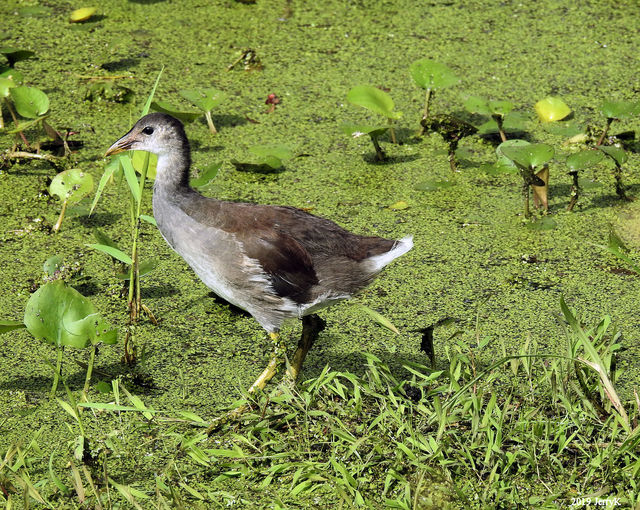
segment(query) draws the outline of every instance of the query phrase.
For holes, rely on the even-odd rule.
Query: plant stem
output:
[[[600,146],[603,142],[614,119],[615,118],[607,118],[607,123],[605,127],[601,136],[596,144],[596,146]]]
[[[432,88],[427,88],[425,95],[425,103],[423,112],[422,117],[421,125],[421,129],[418,134],[420,136],[424,135],[426,129],[425,125],[427,120],[429,116],[430,102],[433,95]]]
[[[450,165],[452,172],[456,172],[458,171],[457,166],[455,155],[458,145],[458,141],[456,140],[452,140],[448,145],[448,157]]]
[[[52,384],[51,395],[52,399],[54,397],[57,390],[58,385],[61,372],[62,361],[63,353],[63,348],[57,345],[56,350],[57,356],[53,382]]]
[[[493,114],[492,117],[496,122],[497,123],[500,136],[502,142],[503,142],[507,141],[507,138],[503,128],[503,123],[504,119],[503,115],[495,114]]]
[[[569,204],[567,208],[567,211],[571,212],[577,202],[579,195],[580,189],[578,181],[578,175],[577,171],[575,172],[569,172],[572,177],[571,195],[571,199]]]
[[[386,155],[380,146],[378,142],[377,137],[372,136],[370,137],[374,146],[376,153],[376,158],[378,161],[382,161],[386,160]]]
[[[9,111],[16,126],[17,127],[19,126],[19,122],[14,111],[13,110],[9,101],[6,101],[7,107]],[[30,145],[27,140],[23,132],[21,130],[19,133],[21,137],[27,148],[30,148]]]
[[[393,121],[392,119],[388,119],[388,122],[390,126],[389,129],[390,134],[392,143],[397,144],[397,140],[395,135],[395,131],[393,125]]]
[[[208,111],[204,113],[211,133],[213,134],[217,134],[217,131],[214,124],[212,118],[211,113],[212,112]]]
[[[524,201],[524,217],[528,219],[530,217],[529,198],[529,183],[525,181],[522,189]]]
[[[88,391],[92,374],[94,362],[97,350],[97,345],[92,345],[92,348],[89,362],[87,368],[84,387],[83,389],[83,393],[85,396]]]
[[[542,169],[535,174],[535,176],[542,180],[545,184],[541,186],[532,185],[534,204],[535,208],[542,206],[545,212],[549,211],[548,210],[548,194],[549,172],[549,168],[546,164]]]
[[[620,199],[626,200],[630,200],[626,194],[625,187],[622,181],[622,172],[621,167],[616,161],[615,165],[614,176],[616,193]]]
[[[58,232],[61,226],[66,210],[68,202],[66,200],[64,201],[63,202],[61,212],[58,219],[56,223],[52,228],[53,232]]]

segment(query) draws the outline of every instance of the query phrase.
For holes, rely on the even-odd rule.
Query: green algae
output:
[[[474,343],[476,314],[482,334],[493,339],[483,354],[485,364],[499,355],[502,341],[515,350],[529,336],[547,352],[556,354],[564,348],[558,302],[561,295],[591,321],[610,313],[625,335],[619,362],[626,377],[618,383],[627,400],[639,383],[637,298],[640,280],[636,275],[609,271],[620,264],[596,245],[604,242],[609,228],[621,221],[630,238],[637,235],[637,215],[615,199],[612,180],[602,168],[587,173],[603,183],[603,187],[584,194],[573,214],[565,213],[571,181],[560,162],[551,166],[550,213],[559,226],[543,233],[522,228],[518,176],[487,176],[469,167],[452,176],[440,137],[413,140],[423,99],[407,72],[410,63],[426,55],[448,65],[463,79],[459,85],[439,91],[433,112],[461,110],[466,95],[505,98],[533,116],[532,104],[550,94],[562,97],[580,120],[599,123],[596,109],[605,96],[631,100],[640,83],[631,62],[636,56],[638,23],[633,2],[609,6],[549,3],[435,3],[422,8],[409,1],[372,3],[324,2],[321,9],[302,2],[245,4],[183,2],[171,5],[171,16],[165,3],[103,2],[96,20],[83,25],[81,35],[68,24],[69,6],[62,2],[47,2],[48,16],[23,17],[12,0],[0,7],[3,44],[33,50],[39,58],[17,63],[27,85],[43,89],[51,99],[51,125],[72,128],[85,145],[73,156],[79,167],[99,178],[103,168],[102,154],[131,124],[161,65],[167,66],[156,97],[175,105],[181,89],[214,86],[230,96],[213,114],[219,133],[212,139],[203,120],[186,127],[194,146],[194,167],[201,169],[218,160],[225,161],[210,192],[221,198],[298,206],[333,220],[354,231],[397,238],[413,233],[416,247],[394,264],[357,299],[388,317],[402,333],[396,337],[344,303],[322,313],[329,325],[306,360],[304,377],[318,376],[324,366],[362,374],[364,362],[361,352],[372,352],[399,371],[402,360],[424,361],[418,330],[448,317],[457,319],[463,342]],[[146,382],[135,389],[153,407],[191,409],[207,419],[241,396],[266,363],[269,346],[256,322],[209,295],[209,291],[149,225],[142,226],[141,259],[157,256],[161,266],[142,281],[143,300],[162,321],[160,326],[140,324],[135,334],[146,358],[134,371]],[[125,247],[129,243],[125,185],[108,187],[96,215],[68,218],[62,233],[53,237],[42,224],[54,224],[58,206],[45,191],[55,171],[44,163],[20,163],[0,172],[0,218],[3,318],[19,318],[34,284],[41,283],[42,263],[55,253],[82,266],[69,282],[82,288],[110,323],[126,325],[126,306],[116,268],[106,257],[85,248],[97,226]],[[0,358],[0,400],[4,418],[0,440],[2,448],[49,422],[43,443],[56,446],[72,439],[60,408],[45,399],[51,371],[40,359],[47,352],[30,344],[26,333],[16,332]],[[401,146],[382,141],[390,161],[374,165],[369,140],[345,140],[338,124],[362,121],[362,112],[345,103],[346,91],[359,83],[387,87],[405,118],[399,132]],[[288,161],[280,174],[238,173],[228,161],[245,157],[248,148],[260,144],[287,144],[310,156]],[[112,475],[133,481],[151,479],[156,467],[132,425],[122,447],[131,452]],[[134,104],[84,100],[90,85],[82,77],[112,74],[127,75],[120,80],[136,93]],[[96,365],[106,380],[129,373],[120,363],[119,345],[101,350]],[[494,148],[476,137],[461,142],[475,164],[495,161]],[[247,48],[253,48],[263,62],[263,71],[225,70]],[[454,187],[427,193],[413,188],[424,179],[453,181]],[[628,166],[631,195],[639,189],[637,154],[631,154]],[[535,140],[559,146],[562,140],[529,122]],[[64,370],[73,388],[81,387],[83,370],[69,362]],[[88,428],[106,430],[120,426],[115,419],[102,416],[90,420]],[[275,112],[266,116],[264,101],[271,92],[283,99]],[[436,331],[436,358],[439,368],[448,334]],[[619,122],[619,130],[639,129],[637,118]],[[294,342],[300,326],[292,322],[283,331]],[[393,211],[387,207],[402,199],[410,207]],[[10,147],[12,138],[0,134],[0,148]],[[582,30],[566,30],[566,19]],[[149,192],[143,210],[151,211]]]

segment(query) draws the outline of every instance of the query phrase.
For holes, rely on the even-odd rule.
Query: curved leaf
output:
[[[70,169],[59,173],[53,179],[49,188],[49,194],[58,196],[62,201],[66,201],[70,205],[78,202],[93,191],[93,180],[90,174],[86,173],[79,169]]]
[[[600,112],[606,117],[612,119],[622,119],[631,117],[638,114],[640,111],[640,103],[628,101],[605,101],[600,108]]]
[[[576,171],[584,169],[599,163],[604,158],[604,154],[600,151],[594,150],[585,150],[572,154],[567,158],[566,163],[570,171]]]
[[[212,88],[205,89],[188,89],[179,91],[179,94],[204,112],[210,111],[225,100],[227,96],[225,92]]]
[[[361,85],[352,88],[347,95],[347,100],[354,105],[360,106],[391,119],[396,119],[402,115],[393,111],[394,107],[394,102],[389,94],[375,87],[365,85]]]
[[[125,253],[119,249],[115,247],[107,245],[99,244],[87,244],[86,246],[97,250],[107,254],[116,259],[126,264],[132,264],[132,259]]]
[[[456,76],[452,70],[445,65],[429,59],[424,58],[413,62],[410,66],[410,73],[417,85],[424,89],[439,89],[454,85],[460,81],[460,78]]]
[[[535,168],[543,165],[553,158],[554,154],[554,150],[552,146],[545,144],[529,144],[527,145],[502,147],[501,151],[506,157],[510,159],[518,165],[525,168]]]
[[[568,116],[571,112],[571,110],[564,101],[556,97],[548,97],[539,101],[535,104],[534,108],[541,122],[551,122],[560,120]]]
[[[22,117],[34,119],[45,114],[49,108],[49,100],[46,94],[37,88],[24,86],[10,88],[10,94],[17,111]]]
[[[628,154],[621,148],[614,146],[601,146],[603,145],[597,147],[614,160],[620,166],[627,162],[628,158]]]
[[[202,112],[188,112],[182,111],[167,102],[163,101],[155,101],[151,103],[151,109],[156,112],[165,113],[177,118],[183,122],[188,123],[192,122],[198,118],[202,116]]]

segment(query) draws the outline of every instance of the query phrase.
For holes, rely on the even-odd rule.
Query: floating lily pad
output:
[[[401,117],[400,112],[394,112],[394,103],[390,95],[386,92],[375,87],[364,85],[351,88],[347,95],[347,100],[354,105],[360,106],[374,112],[382,115],[390,119],[397,119]]]
[[[621,148],[614,146],[601,146],[603,145],[597,147],[615,161],[620,166],[627,162],[628,158],[628,154]]]
[[[456,84],[461,80],[450,68],[445,65],[427,58],[414,61],[410,66],[410,73],[416,84],[423,89],[439,89],[451,86]]]
[[[622,119],[634,116],[640,113],[640,103],[628,101],[605,101],[600,108],[600,112],[606,117],[610,119]]]
[[[10,66],[13,66],[16,62],[28,59],[34,56],[35,52],[28,50],[21,49],[12,47],[0,47],[0,54],[2,54],[6,57],[8,61]]]
[[[273,169],[277,169],[281,167],[285,161],[291,159],[294,155],[290,148],[285,145],[258,145],[249,148],[249,151],[260,159],[258,164],[265,164]]]
[[[496,101],[488,100],[484,98],[476,96],[471,96],[465,101],[464,106],[470,113],[475,113],[487,115],[498,115],[503,116],[509,113],[514,107],[513,103],[506,101]]]
[[[46,94],[37,88],[24,86],[17,86],[9,89],[11,97],[17,111],[22,117],[34,119],[43,115],[49,110],[49,100]]]
[[[584,169],[599,163],[604,157],[603,152],[596,150],[584,150],[577,153],[572,154],[567,158],[566,163],[570,171],[576,171]]]
[[[58,196],[62,201],[71,204],[76,203],[91,193],[93,189],[93,180],[90,174],[86,173],[79,169],[71,169],[59,173],[54,177],[50,185],[49,190],[50,194]]]
[[[527,144],[518,146],[517,145],[501,146],[501,151],[505,156],[513,161],[518,165],[525,168],[535,168],[543,165],[553,158],[554,154],[554,150],[552,146],[545,144]]]
[[[555,97],[548,97],[537,102],[534,107],[540,121],[547,122],[558,121],[568,116],[571,112],[571,110],[562,99]]]
[[[95,7],[83,7],[85,8],[80,8],[73,11],[70,16],[69,21],[72,23],[77,23],[86,21],[94,15],[97,10]]]
[[[225,92],[212,88],[205,89],[188,89],[179,91],[179,94],[204,112],[210,111],[226,99],[227,96]]]
[[[58,280],[46,284],[39,288],[28,300],[25,311],[24,322],[29,332],[36,338],[59,347],[66,346],[82,348],[99,341],[109,344],[117,342],[117,330],[112,328],[96,311],[91,301],[72,288],[66,285],[63,281]]]

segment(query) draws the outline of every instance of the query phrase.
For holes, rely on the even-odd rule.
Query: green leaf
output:
[[[61,281],[57,280],[46,284],[39,288],[28,300],[25,311],[24,322],[29,332],[36,338],[59,347],[64,346],[71,346],[77,348],[83,348],[92,343],[104,340],[112,344],[117,333],[96,311],[92,303],[78,292]]]
[[[107,254],[116,259],[126,264],[132,264],[132,259],[125,253],[119,249],[112,246],[105,245],[101,244],[87,244],[86,246],[97,250]]]
[[[179,91],[179,94],[204,112],[208,112],[210,111],[225,100],[227,96],[225,92],[212,88],[208,88],[206,89],[188,89]]]
[[[360,304],[359,303],[358,307],[368,315],[377,323],[382,326],[388,329],[396,334],[399,334],[399,332],[395,326],[388,319],[378,312],[370,308]]]
[[[180,120],[185,123],[190,123],[202,116],[202,112],[190,112],[182,111],[167,102],[163,101],[155,101],[151,103],[151,109],[157,112],[164,113],[168,114]]]
[[[535,222],[527,223],[526,226],[529,230],[542,231],[552,230],[557,227],[557,222],[553,219],[547,216],[546,216]]]
[[[146,179],[155,180],[157,169],[157,155],[155,154],[144,151],[129,151],[133,167],[138,174],[142,175],[145,163],[147,161],[147,168]]]
[[[142,277],[153,271],[159,264],[159,261],[156,259],[150,259],[145,261],[139,262],[138,268],[139,276]],[[124,280],[130,280],[130,273],[127,269],[127,271],[122,272],[117,275],[118,278]]]
[[[620,166],[627,162],[628,158],[628,154],[621,148],[614,146],[603,146],[601,145],[597,147],[611,158]]]
[[[63,202],[65,201],[69,204],[73,204],[78,202],[93,191],[93,179],[90,174],[86,173],[79,169],[70,169],[59,173],[53,179],[49,188],[49,194],[58,196]]]
[[[34,119],[43,115],[49,110],[49,100],[46,94],[37,88],[24,86],[17,86],[9,89],[11,97],[17,111],[22,117]]]
[[[501,143],[496,149],[497,161],[496,165],[499,167],[503,167],[505,168],[509,167],[517,169],[516,165],[502,150],[511,147],[520,147],[530,145],[529,141],[518,139],[511,139]]]
[[[209,184],[217,175],[221,166],[222,166],[222,160],[221,162],[214,163],[206,167],[200,172],[198,177],[190,180],[190,185],[193,187],[203,187]]]
[[[43,266],[43,271],[47,276],[51,276],[60,269],[61,263],[64,258],[60,255],[54,255],[46,260]]]
[[[148,114],[154,96],[160,79],[164,70],[164,64],[158,74],[151,91],[143,108],[141,113],[141,117],[142,117]]]
[[[492,101],[476,96],[471,96],[465,101],[464,105],[465,109],[471,113],[476,113],[486,115],[498,115],[503,116],[509,113],[514,107],[513,103],[506,101]]]
[[[393,111],[394,106],[394,102],[389,94],[375,87],[364,85],[351,88],[347,95],[347,100],[352,104],[363,107],[371,111],[382,115],[390,119],[397,119],[402,115]]]
[[[600,108],[600,112],[606,117],[610,119],[625,119],[637,115],[640,111],[640,103],[628,101],[605,101]]]
[[[88,215],[92,214],[103,191],[107,183],[113,175],[120,167],[119,158],[115,158],[108,162],[106,166],[102,176],[99,182],[97,190]]]
[[[429,59],[424,58],[413,62],[410,66],[410,73],[417,85],[424,89],[439,89],[451,86],[458,83],[460,80],[448,66]]]
[[[128,155],[124,155],[119,157],[120,162],[124,171],[125,177],[129,186],[130,192],[137,204],[140,202],[141,198],[140,184],[136,176],[136,173],[131,159]]]
[[[284,161],[291,159],[294,155],[290,148],[285,145],[258,145],[248,148],[249,151],[260,159],[260,164],[265,164],[274,169],[281,167]]]
[[[0,98],[8,97],[10,94],[10,88],[13,88],[18,86],[16,82],[13,80],[9,78],[0,78]]]
[[[513,161],[518,165],[525,168],[534,168],[539,167],[547,163],[553,158],[554,150],[552,146],[545,144],[530,144],[519,146],[503,146],[501,143],[501,151],[505,156]]]
[[[142,220],[152,225],[157,227],[157,223],[154,217],[148,215],[142,214],[138,217]]]
[[[93,233],[98,243],[104,245],[119,249],[118,245],[109,237],[101,231],[97,229],[95,229]]]
[[[570,171],[576,171],[584,169],[599,163],[604,157],[603,152],[595,150],[584,150],[579,152],[572,154],[567,158],[566,163]]]
[[[26,328],[26,326],[23,321],[0,320],[0,334],[12,331],[17,329],[21,329]]]
[[[543,122],[549,122],[561,120],[566,117],[571,113],[571,109],[560,98],[554,97],[548,97],[539,101],[535,104],[534,108],[539,118]]]

